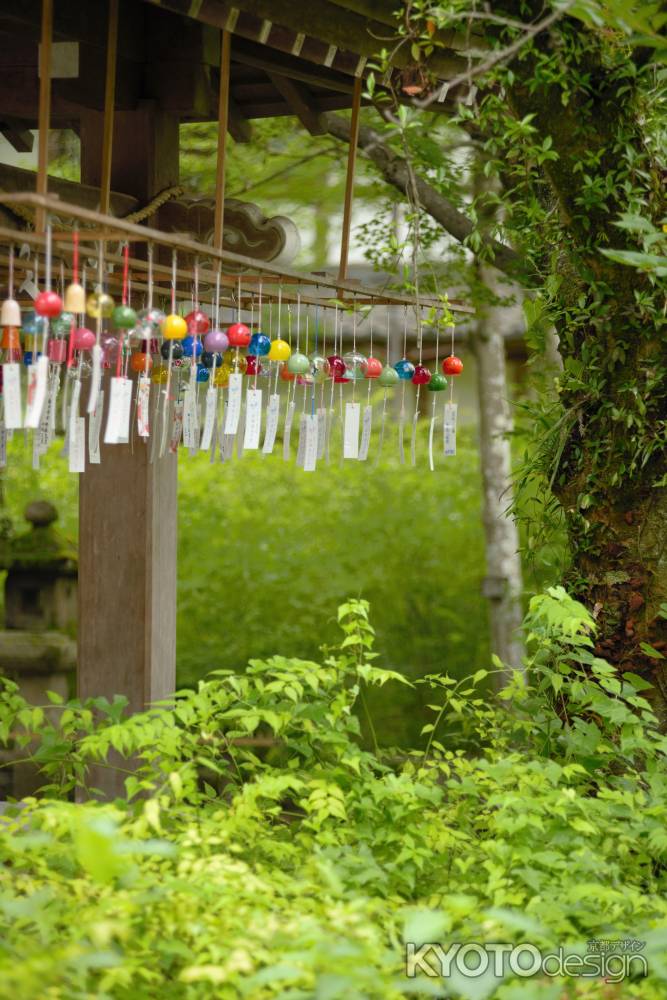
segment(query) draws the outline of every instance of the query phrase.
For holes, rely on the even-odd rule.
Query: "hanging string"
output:
[[[384,387],[380,430],[376,459],[373,468],[377,468],[381,456],[384,438],[387,406],[388,391],[387,387]],[[389,368],[390,360],[390,311],[387,305],[386,322],[386,338],[385,365]]]
[[[343,337],[344,335],[344,324],[345,314],[340,312],[339,317],[339,353],[341,357],[344,357]],[[344,409],[343,390],[344,382],[342,381],[338,383],[339,385],[339,407],[340,411],[341,427],[344,427]],[[343,460],[343,451],[341,448],[341,463]],[[344,378],[344,371],[341,377]]]
[[[357,342],[357,315],[356,294],[353,298],[352,334],[352,356],[353,360],[352,369],[352,392],[351,399],[354,404],[356,394],[357,368],[356,358],[357,352],[356,346]]]
[[[100,240],[98,244],[97,265],[97,289],[99,296],[103,291],[103,242]],[[97,310],[98,314],[96,318],[96,346],[100,347],[101,342],[102,324],[102,318],[99,310]],[[71,364],[73,341],[73,334],[74,324],[72,328],[72,333],[70,337],[70,348],[68,354],[68,368]]]
[[[258,289],[258,315],[257,330],[258,334],[261,333],[262,327],[262,279],[260,278]],[[257,355],[255,363],[255,375],[253,388],[257,389],[257,380],[261,363],[261,356]]]
[[[162,413],[162,427],[163,445],[166,431],[167,412],[171,391],[173,356],[174,339],[170,337],[169,342],[167,380],[164,391]],[[171,285],[170,291],[171,311],[172,315],[176,313],[177,262],[177,252],[174,248],[172,252]]]
[[[301,320],[300,316],[301,310],[301,298],[300,293],[297,293],[297,321],[296,319],[297,330],[296,334],[297,342],[296,349],[297,353],[300,353],[300,332]]]
[[[292,380],[288,380],[287,402],[288,406],[291,400],[296,400],[296,377]],[[288,302],[287,307],[288,333],[288,341],[291,350],[292,344],[292,312],[291,303]]]
[[[404,307],[404,326],[403,349],[403,358],[406,358],[407,354],[407,304]]]
[[[420,408],[420,402],[421,384],[417,384],[417,390],[415,400],[415,409],[414,413],[411,443],[411,456],[413,467],[416,463],[416,437]],[[421,309],[417,300],[416,310],[417,328],[418,356],[418,364],[422,366],[422,345],[423,341],[422,332],[422,320]]]
[[[281,340],[281,327],[282,305],[282,284],[279,284],[278,291],[278,303],[277,326],[277,339]],[[280,362],[277,362],[276,365],[274,385],[273,393],[276,394],[278,390],[278,383],[280,368]]]
[[[429,430],[429,442],[428,446],[429,452],[429,466],[431,472],[435,471],[433,448],[434,433],[436,418],[436,414],[437,392],[432,392],[432,408],[430,425]],[[435,319],[435,335],[436,339],[435,352],[435,372],[437,377],[439,370],[439,351],[440,329],[440,319],[436,312]]]
[[[306,344],[305,349],[305,354],[308,355],[309,329],[309,315],[306,311],[305,328],[305,340]],[[305,413],[306,409],[307,393],[307,383],[305,380],[303,383],[303,412]],[[297,379],[301,376],[297,376]]]
[[[319,356],[318,352],[319,328],[319,302],[315,307],[315,321],[314,344],[314,357],[316,360]],[[311,416],[315,416],[315,380],[318,369],[316,361],[311,367],[312,382],[311,403]]]
[[[199,260],[196,256],[193,267],[193,311],[197,311],[199,307]],[[191,376],[191,381],[195,376],[197,349],[199,336],[196,330],[196,322],[195,324],[195,332],[192,337]]]
[[[74,285],[79,283],[79,229],[77,224],[74,228],[72,236],[73,249],[72,256],[72,276]]]
[[[332,357],[338,357],[338,306],[336,303],[334,311],[333,350]],[[335,381],[335,374],[332,370],[331,375],[331,386],[330,395],[329,408],[333,413],[334,407]]]
[[[9,264],[8,287],[8,294],[10,299],[14,299],[14,245],[10,243],[9,252]]]
[[[237,323],[241,324],[241,298],[242,292],[240,275],[239,274],[237,289]],[[234,373],[237,374],[239,367],[240,351],[239,346],[236,345],[234,363]]]
[[[129,266],[129,243],[125,242],[123,249],[123,261],[122,284],[122,304],[127,306],[128,294]]]
[[[129,373],[130,347],[130,334],[124,331],[121,341],[123,348],[123,377],[127,378]],[[127,304],[129,307],[131,300],[131,292],[132,288],[131,275],[132,274],[128,273],[127,292]]]
[[[221,273],[221,267],[219,262],[216,274],[213,311],[214,315],[214,329],[219,330],[220,289]],[[211,379],[210,385],[215,385],[218,352],[214,350]]]
[[[148,284],[147,307],[149,311],[149,316],[153,305],[153,246],[150,242],[147,247],[147,280]],[[149,374],[149,369],[151,358],[151,339],[146,343],[145,356],[144,376],[147,378]]]
[[[327,315],[326,310],[324,310],[322,320],[322,356],[324,360],[325,371],[326,373],[327,359]],[[325,378],[322,379],[320,390],[320,407],[324,409],[324,404]]]
[[[122,302],[123,306],[127,306],[128,294],[129,264],[129,244],[126,242],[123,247],[122,294]],[[116,361],[116,378],[121,377],[122,372],[125,332],[121,331],[119,339]]]
[[[52,232],[50,220],[46,228],[46,240],[45,263],[45,291],[51,291],[51,278],[52,256]]]
[[[403,461],[403,446],[402,441],[404,417],[405,417],[405,405],[406,379],[401,379],[401,409],[399,417],[399,442],[401,457],[401,461]],[[404,326],[403,349],[403,359],[406,359],[407,351],[407,304],[404,308]]]

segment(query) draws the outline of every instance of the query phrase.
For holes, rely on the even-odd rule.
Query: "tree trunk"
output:
[[[637,213],[657,225],[667,211],[658,153],[645,136],[642,97],[636,90],[636,68],[614,66],[606,36],[565,17],[554,30],[536,40],[536,51],[512,63],[515,79],[506,96],[517,119],[528,121],[536,131],[526,148],[526,163],[548,136],[554,156],[541,169],[555,199],[559,231],[541,232],[551,289],[545,281],[566,368],[561,378],[562,424],[552,443],[552,489],[563,507],[573,560],[568,586],[593,612],[598,624],[597,653],[624,671],[640,673],[653,683],[652,703],[664,727],[667,723],[667,590],[667,457],[664,440],[667,423],[667,371],[665,357],[664,293],[641,272],[608,259],[600,251],[606,247],[637,250],[637,237],[616,225],[622,212]],[[500,4],[503,14],[538,17],[542,0]],[[544,67],[558,68],[552,76]]]
[[[484,582],[484,594],[489,602],[492,650],[503,662],[516,669],[521,669],[525,652],[521,629],[523,615],[522,600],[523,584],[517,525],[508,510],[512,502],[511,451],[509,436],[513,426],[508,397],[506,370],[505,345],[502,330],[504,324],[503,307],[488,305],[479,312],[477,325],[471,335],[471,343],[477,363],[477,386],[480,432],[480,461],[483,486],[483,511],[487,576]],[[491,292],[499,296],[508,292],[500,288],[498,272],[491,267],[480,267],[479,277]]]

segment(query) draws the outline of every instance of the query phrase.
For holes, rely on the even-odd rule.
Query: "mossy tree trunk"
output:
[[[606,47],[604,38],[567,19],[538,39],[528,57],[513,61],[514,84],[507,93],[517,120],[529,119],[538,132],[533,147],[549,137],[554,155],[542,165],[559,225],[555,245],[547,248],[551,255],[548,280],[565,369],[561,382],[564,413],[553,447],[552,488],[564,511],[573,558],[569,584],[592,610],[599,626],[597,652],[623,671],[638,672],[654,682],[653,703],[663,723],[667,725],[667,658],[667,617],[661,616],[661,605],[667,605],[667,384],[664,297],[644,273],[605,257],[602,248],[638,250],[637,239],[616,224],[622,213],[634,213],[658,224],[667,212],[660,168],[645,138],[643,108],[636,80],[642,68],[640,59],[622,61]],[[526,6],[537,19],[542,3],[501,3],[509,15],[526,18]],[[557,58],[564,70],[555,81],[543,67],[555,65]]]

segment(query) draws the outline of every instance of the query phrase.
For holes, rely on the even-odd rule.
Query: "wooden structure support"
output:
[[[221,38],[218,127],[214,230],[214,247],[218,250],[222,249],[223,239],[225,188],[225,174],[226,140],[228,124],[229,105],[230,51],[231,39],[228,31],[222,30]]]
[[[95,234],[96,241],[101,238],[116,243],[121,233],[129,242],[148,242],[175,249],[182,255],[203,260],[210,259],[234,265],[260,272],[255,279],[264,282],[267,301],[271,298],[270,290],[266,287],[272,283],[278,285],[288,281],[318,289],[328,289],[347,292],[358,298],[364,295],[370,302],[382,300],[385,304],[414,306],[414,298],[398,293],[366,287],[350,279],[344,281],[323,272],[311,273],[278,266],[192,240],[175,233],[169,233],[109,216],[104,216],[98,212],[64,202],[54,196],[43,198],[31,193],[17,193],[0,196],[0,204],[42,207],[49,212],[101,227],[108,227],[109,235],[105,236],[98,230]],[[472,307],[454,300],[448,300],[448,306],[452,312],[473,313]],[[424,307],[437,307],[442,304],[440,300],[420,295],[420,304]],[[86,229],[81,229],[81,241],[86,241]],[[238,277],[227,280],[236,284]]]
[[[130,711],[142,710],[151,702],[171,694],[175,685],[177,479],[176,455],[169,455],[159,462],[149,463],[147,450],[101,445],[102,457],[100,465],[89,465],[79,481],[79,574],[78,693],[80,697],[126,695]],[[123,190],[141,199],[148,198],[167,185],[178,182],[178,146],[176,129],[164,129],[156,117],[140,110],[133,115],[126,112],[116,123],[115,135],[119,169],[123,172]],[[97,768],[91,783],[110,798],[122,791],[122,775],[110,769]],[[101,145],[89,147],[83,182],[97,183],[101,169]],[[115,186],[116,157],[112,160],[111,183]],[[127,163],[126,149],[136,152],[132,163]]]
[[[51,56],[53,21],[53,0],[42,0],[41,42],[39,56],[40,87],[39,92],[38,125],[39,136],[37,182],[36,187],[37,193],[43,196],[47,194],[48,186],[48,165],[51,97]],[[45,215],[41,208],[36,215],[36,229],[42,232],[45,228]]]
[[[101,172],[101,182],[100,211],[105,214],[109,214],[110,200],[114,124],[115,104],[115,90],[117,55],[119,0],[109,0],[105,84],[103,138]]]
[[[359,128],[362,82],[361,78],[355,78],[348,156],[341,241],[341,251],[338,277],[340,283],[346,279],[348,262],[355,175]]]
[[[319,115],[310,108],[307,96],[299,83],[277,73],[269,73],[270,78],[276,88],[283,96],[291,109],[312,136],[326,134],[326,128],[321,124]]]

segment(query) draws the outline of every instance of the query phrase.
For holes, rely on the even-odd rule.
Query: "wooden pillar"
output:
[[[37,194],[47,195],[48,177],[48,159],[51,92],[51,51],[53,24],[53,0],[42,0],[41,42],[39,56],[40,87],[39,92],[38,127],[39,141],[38,145]],[[35,224],[36,231],[43,231],[46,227],[46,212],[41,208],[37,210]]]
[[[133,449],[128,445],[101,445],[101,465],[88,465],[79,480],[79,566],[78,693],[80,697],[126,695],[131,711],[139,711],[151,702],[169,695],[175,688],[177,467],[176,456],[170,455],[150,464],[148,447],[135,440]],[[118,112],[115,119],[111,189],[138,197],[142,205],[164,187],[178,182],[178,122],[157,112],[150,103],[132,112]],[[103,115],[91,111],[82,117],[82,183],[100,185]],[[123,774],[96,767],[92,783],[110,798],[123,790]]]
[[[347,277],[347,272],[354,191],[354,185],[359,129],[359,122],[362,88],[362,77],[357,77],[354,82],[353,99],[348,154],[343,220],[341,238],[341,246],[338,279],[343,282]]]
[[[220,73],[218,115],[218,138],[216,172],[216,191],[214,225],[214,245],[218,250],[223,248],[226,159],[226,150],[229,104],[231,36],[229,32],[222,30],[221,37]]]

